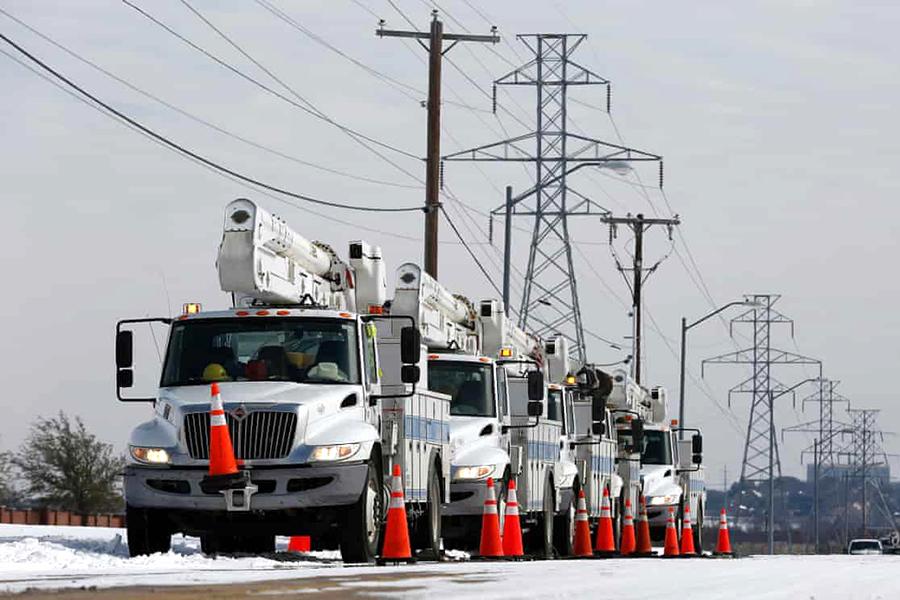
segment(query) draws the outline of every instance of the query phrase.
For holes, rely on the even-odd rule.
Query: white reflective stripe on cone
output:
[[[389,505],[390,509],[402,508],[404,505],[404,499],[402,493],[398,494],[392,492],[391,499]]]
[[[224,414],[215,414],[210,416],[210,420],[211,426],[227,426],[226,418],[225,418]]]
[[[489,499],[485,501],[484,514],[497,514],[497,505],[495,500]]]

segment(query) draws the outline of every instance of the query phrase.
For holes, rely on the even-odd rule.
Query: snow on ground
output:
[[[172,552],[129,559],[125,529],[84,527],[24,526],[0,524],[0,591],[20,591],[30,588],[81,587],[86,586],[108,587],[125,585],[210,583],[293,577],[298,570],[314,567],[323,570],[334,567],[316,561],[337,558],[337,553],[310,553],[310,561],[286,562],[258,557],[232,558],[224,557],[212,558],[202,555],[199,546],[199,539],[174,536]],[[278,550],[286,549],[287,537],[278,539]]]
[[[0,591],[11,592],[39,589],[255,582],[284,580],[263,593],[267,596],[316,591],[309,582],[328,578],[328,589],[378,596],[385,593],[406,598],[432,597],[497,598],[543,597],[592,598],[602,595],[623,600],[663,597],[688,597],[694,600],[711,600],[730,596],[759,599],[823,599],[884,600],[900,598],[900,556],[798,556],[754,557],[737,560],[619,560],[585,561],[427,563],[400,567],[343,566],[338,562],[305,561],[293,562],[257,557],[212,559],[201,555],[197,539],[176,536],[171,553],[128,559],[124,530],[99,528],[0,525]],[[318,558],[333,558],[334,554],[319,554]],[[278,540],[282,550],[287,539]]]

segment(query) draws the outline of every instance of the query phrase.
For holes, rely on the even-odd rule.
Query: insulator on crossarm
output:
[[[664,178],[664,169],[663,162],[664,161],[660,160],[659,165],[659,188],[663,190]]]
[[[493,244],[493,229],[494,223],[493,218],[493,214],[490,214],[489,217],[489,242],[492,246]]]
[[[495,83],[492,87],[492,113],[496,115],[497,109],[497,87]]]
[[[441,160],[439,166],[439,185],[441,190],[445,189],[444,188],[444,176],[445,164],[443,160]]]
[[[607,113],[609,114],[611,111],[611,86],[608,82],[607,85]]]

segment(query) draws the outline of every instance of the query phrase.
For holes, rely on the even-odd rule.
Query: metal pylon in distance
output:
[[[567,177],[583,167],[629,169],[633,162],[658,162],[660,166],[660,186],[662,182],[662,158],[658,155],[568,132],[567,97],[570,87],[598,85],[607,87],[607,111],[609,107],[609,81],[573,61],[571,56],[588,36],[581,34],[529,34],[516,36],[533,54],[532,60],[494,81],[494,108],[496,109],[496,86],[534,86],[536,93],[536,130],[508,139],[445,155],[442,161],[509,162],[532,163],[535,169],[533,186],[491,211],[491,216],[508,212],[509,217],[533,217],[533,229],[518,319],[519,325],[542,337],[558,333],[569,338],[572,356],[583,363],[586,357],[585,340],[568,228],[568,218],[574,216],[602,216],[610,214],[608,210],[572,188]]]
[[[817,462],[816,467],[820,470],[819,477],[824,478],[834,477],[835,467],[838,463],[836,444],[839,436],[849,431],[850,425],[834,419],[834,404],[845,404],[849,406],[850,400],[835,391],[839,381],[819,377],[816,391],[801,400],[804,410],[808,403],[818,404],[818,419],[785,428],[782,433],[798,433],[815,434],[818,441],[815,453],[813,445],[809,445],[801,451],[801,464],[806,456],[812,456]]]
[[[771,328],[773,324],[790,324],[793,337],[793,321],[772,307],[781,296],[770,294],[751,294],[744,298],[755,305],[731,320],[732,332],[735,324],[752,324],[753,346],[740,350],[705,359],[702,363],[702,374],[707,364],[745,364],[751,367],[752,375],[729,392],[729,398],[734,394],[746,393],[752,396],[748,425],[744,448],[740,480],[740,488],[742,493],[748,481],[774,481],[776,469],[780,474],[780,462],[774,422],[774,399],[788,389],[773,379],[770,368],[774,365],[819,365],[820,360],[771,347]]]

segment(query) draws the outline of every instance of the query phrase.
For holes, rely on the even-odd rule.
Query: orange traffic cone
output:
[[[249,477],[239,472],[228,427],[218,384],[213,381],[211,388],[209,447],[209,468],[208,473],[201,482],[201,487],[204,491],[215,492],[239,488],[249,485]]]
[[[720,520],[717,544],[714,554],[719,555],[733,555],[733,551],[731,546],[726,511],[724,507],[722,507],[720,515]]]
[[[684,513],[680,553],[682,557],[696,556],[696,551],[695,551],[689,505],[684,505]]]
[[[509,483],[502,540],[502,551],[504,556],[513,557],[519,557],[524,555],[523,544],[518,505],[515,480],[511,479]]]
[[[311,540],[310,536],[291,536],[289,541],[288,550],[290,552],[309,552],[311,549]]]
[[[380,562],[399,561],[408,561],[412,558],[404,496],[401,477],[401,468],[399,464],[394,464],[392,474],[392,487],[390,501],[387,516],[384,540]]]
[[[575,520],[575,528],[573,550],[573,555],[577,557],[589,557],[593,555],[591,547],[591,537],[586,506],[586,498],[583,490],[579,490]]]
[[[635,555],[642,556],[652,556],[653,554],[648,517],[647,518],[646,502],[645,498],[641,495],[638,521],[637,536]]]
[[[668,557],[675,557],[679,556],[678,536],[675,525],[674,507],[669,507],[666,528],[664,548],[663,556]]]
[[[632,555],[636,549],[636,543],[631,503],[630,499],[626,499],[624,516],[620,542],[620,553],[624,556]]]
[[[607,555],[614,554],[616,550],[614,537],[609,494],[609,490],[604,487],[601,506],[601,513],[597,532],[596,543],[594,549],[595,553]]]
[[[493,478],[488,478],[487,483],[487,495],[484,505],[479,553],[480,557],[503,557],[503,547],[500,535],[499,518]]]

